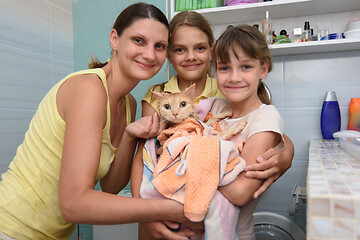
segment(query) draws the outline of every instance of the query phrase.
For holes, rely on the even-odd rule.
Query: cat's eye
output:
[[[180,104],[180,106],[181,108],[186,107],[187,103],[188,102],[182,101]]]
[[[164,107],[167,111],[168,110],[170,109],[170,105],[169,104],[165,104]]]

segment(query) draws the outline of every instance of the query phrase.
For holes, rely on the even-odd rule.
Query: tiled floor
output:
[[[351,239],[360,239],[360,161],[343,151],[340,147],[339,141],[333,140],[310,140],[309,159],[307,182],[307,240],[337,239],[340,240]]]

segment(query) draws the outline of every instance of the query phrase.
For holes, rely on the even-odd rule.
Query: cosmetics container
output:
[[[349,109],[349,115],[348,130],[353,130],[360,131],[360,98],[352,98],[350,102]]]
[[[321,132],[324,140],[325,139],[334,139],[333,134],[334,133],[340,131],[341,123],[341,118],[339,105],[336,96],[335,92],[326,92],[325,98],[323,104],[321,112]]]
[[[302,29],[300,28],[294,28],[293,32],[292,41],[293,42],[302,42]]]
[[[268,44],[272,44],[272,38],[273,38],[271,30],[271,21],[269,17],[269,11],[266,11],[266,14],[265,19],[262,20],[262,32],[264,35]]]

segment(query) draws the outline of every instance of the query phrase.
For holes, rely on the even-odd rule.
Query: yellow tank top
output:
[[[11,163],[7,172],[2,175],[2,180],[0,183],[0,230],[12,237],[18,239],[68,239],[71,235],[75,228],[76,224],[68,223],[63,220],[59,206],[59,200],[58,187],[65,126],[66,124],[58,113],[56,103],[56,94],[61,84],[74,75],[89,74],[97,74],[102,81],[108,95],[105,72],[100,69],[91,69],[73,73],[64,78],[51,89],[41,102],[31,122],[22,144],[18,147],[16,155]],[[110,112],[109,101],[107,101],[107,121],[103,131],[100,162],[98,171],[96,177],[96,181],[104,177],[107,173],[113,160],[116,150],[111,144],[110,135]],[[131,116],[129,99],[126,95],[126,105],[127,123],[131,123]]]

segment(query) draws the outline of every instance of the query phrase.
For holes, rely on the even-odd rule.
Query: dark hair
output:
[[[117,18],[113,26],[117,33],[120,37],[124,30],[132,25],[135,20],[142,19],[147,19],[147,18],[156,20],[164,24],[169,31],[169,26],[168,21],[166,17],[163,12],[153,5],[139,2],[141,3],[136,3],[129,6],[122,11]],[[104,67],[108,62],[102,63],[96,58],[92,58],[89,64],[89,68],[95,68]]]
[[[268,46],[266,40],[264,36],[259,30],[252,26],[248,25],[240,25],[238,26],[229,26],[219,38],[216,42],[213,49],[212,53],[212,57],[215,65],[216,66],[218,62],[227,63],[231,60],[229,55],[230,49],[234,54],[235,52],[234,48],[240,47],[251,57],[260,61],[261,66],[265,63],[269,64],[268,65],[268,72],[272,71],[272,60]],[[261,101],[266,104],[271,104],[271,100],[263,82],[264,81],[259,81],[259,84],[257,93]]]

